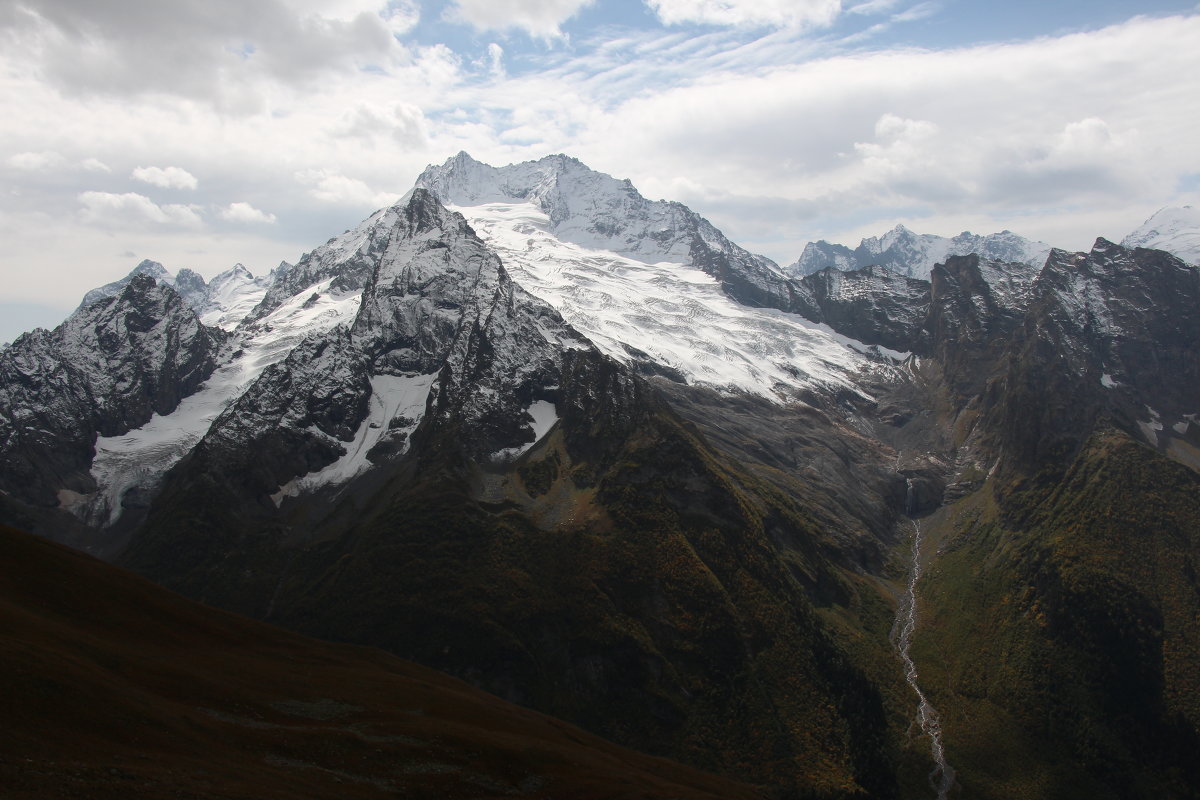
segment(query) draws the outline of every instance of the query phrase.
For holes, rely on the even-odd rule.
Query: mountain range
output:
[[[715,773],[774,797],[1189,798],[1200,794],[1200,581],[1200,273],[1187,256],[1189,210],[1161,212],[1121,245],[1099,238],[1089,252],[1069,253],[1013,235],[921,237],[900,227],[853,250],[817,242],[789,269],[745,250],[683,204],[645,199],[634,187],[562,155],[496,169],[462,154],[424,171],[403,199],[260,280],[239,266],[210,282],[145,261],[126,280],[97,289],[61,327],[25,334],[0,354],[0,521],[102,556],[200,602],[316,637],[382,648],[631,748]]]

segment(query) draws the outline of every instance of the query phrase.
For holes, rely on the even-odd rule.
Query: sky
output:
[[[1007,0],[274,0],[0,0],[0,343],[38,325],[52,328],[77,306],[85,291],[127,274],[144,257],[211,277],[240,261],[258,275],[299,256],[404,195],[424,167],[463,151],[496,166],[564,152],[603,172],[630,180],[647,198],[683,201],[748,249],[788,264],[809,239],[850,244],[902,224],[924,234],[989,233],[1005,229],[1070,250],[1088,249],[1097,235],[1119,240],[1162,206],[1200,203],[1200,5],[1193,0]]]

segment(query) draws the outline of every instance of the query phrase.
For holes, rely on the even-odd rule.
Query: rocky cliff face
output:
[[[927,281],[910,278],[881,267],[868,267],[844,272],[831,267],[809,275],[799,281],[812,298],[812,308],[807,310],[806,316],[828,324],[836,331],[866,343],[880,345],[899,351],[923,350],[922,332],[929,303],[930,286]]]
[[[1195,304],[1200,300],[1200,272],[1163,251],[1128,249],[1099,238],[1089,254],[1054,251],[1036,280],[1025,316],[1013,333],[1007,366],[995,400],[1006,439],[1031,464],[1066,442],[1080,443],[1102,415],[1154,446],[1197,466],[1193,418],[1200,367],[1195,348],[1200,341],[1200,317]]]
[[[76,312],[53,332],[39,330],[21,337],[0,355],[0,457],[4,462],[3,489],[37,505],[57,505],[60,489],[85,493],[94,488],[88,473],[96,435],[115,436],[146,423],[153,414],[169,414],[212,373],[223,338],[219,332],[206,328],[172,288],[157,284],[148,274],[135,275],[115,296],[102,298]]]

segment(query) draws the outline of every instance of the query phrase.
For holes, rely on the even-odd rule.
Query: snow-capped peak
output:
[[[86,293],[81,303],[80,308],[88,306],[101,299],[116,296],[138,275],[147,275],[157,282],[166,283],[173,286],[175,282],[174,278],[161,263],[148,259],[144,259],[125,276],[117,280],[93,289]]]
[[[1130,248],[1139,247],[1164,250],[1193,265],[1200,265],[1200,209],[1192,206],[1162,208],[1122,240],[1122,245]]]
[[[256,279],[248,268],[240,263],[216,276],[209,282],[202,305],[198,309],[202,323],[232,331],[261,301],[266,292],[267,280],[262,278]]]
[[[486,165],[461,152],[441,166],[429,166],[418,178],[415,186],[427,189],[444,204],[463,207],[497,203],[531,203],[547,215],[557,238],[591,249],[610,251],[650,264],[665,261],[683,264],[693,263],[698,240],[720,250],[738,250],[748,258],[770,263],[737,248],[706,221],[680,203],[646,200],[631,183],[593,170],[576,159],[561,154],[499,168]]]
[[[1007,262],[1018,262],[1040,268],[1051,250],[1048,244],[1030,240],[1006,230],[984,236],[965,231],[953,237],[916,233],[899,223],[882,237],[864,237],[856,249],[822,240],[806,244],[801,257],[785,271],[793,277],[801,277],[831,266],[843,270],[858,269],[876,264],[906,276],[928,279],[933,266],[951,256],[975,253],[982,258]]]

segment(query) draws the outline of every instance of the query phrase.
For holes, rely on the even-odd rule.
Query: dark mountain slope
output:
[[[751,474],[729,468],[640,381],[600,355],[573,350],[564,362],[558,398],[559,424],[526,455],[511,463],[480,462],[466,445],[471,413],[453,405],[430,415],[414,435],[415,453],[351,486],[332,515],[314,520],[311,504],[295,503],[274,518],[249,519],[217,501],[225,492],[184,471],[167,486],[125,562],[201,598],[317,635],[377,645],[467,679],[513,700],[562,716],[632,746],[810,796],[893,796],[890,748],[878,696],[822,629],[805,594],[805,585],[835,587],[840,580],[819,543],[818,529],[802,507]]]
[[[123,571],[8,528],[0,528],[0,651],[0,669],[6,696],[0,728],[0,780],[5,798],[84,797],[296,798],[456,797],[615,798],[751,798],[751,788],[618,747],[564,723],[509,704],[445,676],[373,650],[320,642],[187,601]]]
[[[942,715],[949,758],[958,770],[965,796],[980,798],[1192,798],[1200,796],[1200,684],[1200,585],[1195,567],[1200,560],[1200,477],[1116,431],[1096,433],[1065,471],[1049,467],[1025,484],[995,493],[991,484],[926,523],[941,551],[920,588],[929,613],[915,645],[924,683]]]

